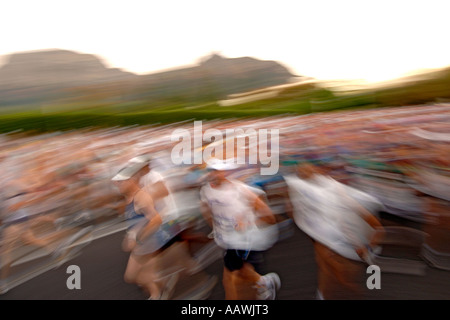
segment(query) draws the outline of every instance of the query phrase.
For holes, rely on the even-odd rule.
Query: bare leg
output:
[[[332,299],[339,296],[339,294],[344,294],[343,297],[350,297],[354,299],[358,297],[362,294],[362,289],[359,284],[359,280],[361,273],[362,264],[342,257],[335,253],[316,241],[314,245],[316,256],[316,261],[318,265],[318,275],[319,289],[325,299]]]
[[[243,267],[237,271],[235,284],[238,295],[238,299],[245,300],[253,300],[257,299],[257,292],[255,287],[257,283],[260,279],[261,275],[257,273],[252,265],[248,263],[244,263]]]
[[[224,267],[223,276],[223,280],[222,282],[224,287],[225,293],[225,299],[228,300],[237,300],[237,294],[236,289],[234,284],[235,282],[233,272],[229,271],[226,267]],[[233,271],[236,272],[238,271]]]
[[[124,281],[128,283],[137,283],[137,278],[138,274],[142,267],[142,264],[136,258],[133,254],[130,254],[130,255],[127,266],[124,276]]]
[[[257,299],[257,293],[255,285],[260,280],[261,276],[254,269],[252,265],[248,263],[244,263],[243,267],[239,270],[230,271],[226,268],[224,268],[223,279],[223,283],[225,290],[226,300],[253,300]]]
[[[139,274],[138,281],[148,289],[152,297],[159,297],[163,288],[164,288],[171,277],[175,276],[179,276],[194,268],[196,264],[189,253],[189,248],[187,242],[177,242],[168,247],[162,252],[150,255],[142,256],[143,267]]]
[[[143,286],[147,290],[149,294],[152,299],[157,299],[161,296],[162,290],[162,284],[159,280],[157,275],[159,260],[159,254],[151,254],[143,256],[139,256],[138,260],[139,260],[142,267],[138,272],[136,280],[138,284]]]

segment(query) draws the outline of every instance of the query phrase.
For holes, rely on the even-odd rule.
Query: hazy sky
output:
[[[450,1],[424,0],[420,1],[380,0],[373,1],[357,0],[353,1],[337,0],[324,1],[312,0],[285,1],[281,0],[262,1],[242,0],[142,0],[106,0],[63,0],[41,0],[37,1],[3,0],[0,4],[0,56],[14,52],[52,48],[58,48],[99,55],[108,65],[139,73],[147,73],[197,62],[199,58],[215,51],[227,57],[251,56],[259,59],[280,61],[295,73],[322,79],[364,79],[368,81],[377,81],[390,79],[418,69],[450,66],[450,21],[449,17]]]

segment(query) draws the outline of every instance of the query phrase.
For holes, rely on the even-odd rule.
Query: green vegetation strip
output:
[[[191,119],[204,120],[231,118],[260,117],[288,113],[283,110],[261,110],[255,111],[239,110],[225,111],[219,110],[196,112],[193,110],[180,110],[169,112],[146,112],[130,114],[105,114],[83,113],[65,113],[43,114],[13,114],[0,116],[0,132],[5,133],[17,130],[44,132],[61,131],[91,127],[106,127],[121,126],[144,125],[163,123],[172,123]]]
[[[24,107],[15,109],[23,112],[0,114],[0,134],[19,130],[37,132],[51,132],[96,127],[107,127],[140,125],[165,124],[189,120],[205,120],[239,118],[251,118],[290,114],[294,115],[341,110],[369,109],[383,107],[416,105],[433,102],[437,99],[450,99],[449,90],[432,82],[426,85],[421,83],[399,88],[389,88],[376,91],[337,96],[330,91],[322,89],[292,89],[286,90],[277,97],[230,106],[222,107],[211,101],[181,101],[176,104],[172,101],[158,102],[145,101],[120,104],[111,102],[97,103],[88,101],[78,106],[51,106],[42,108]]]

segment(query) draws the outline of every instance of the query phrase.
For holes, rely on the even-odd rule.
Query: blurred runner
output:
[[[227,300],[245,299],[250,300],[259,299],[264,300],[275,299],[276,292],[281,286],[280,278],[276,273],[260,274],[262,265],[264,261],[264,251],[270,248],[276,241],[278,236],[275,218],[268,206],[244,184],[238,181],[227,179],[225,172],[235,168],[234,164],[216,159],[211,159],[208,165],[210,170],[208,183],[202,187],[200,194],[205,218],[213,227],[215,242],[225,250],[224,262],[223,283]]]
[[[123,250],[131,252],[124,278],[126,282],[140,284],[148,293],[151,300],[167,299],[171,298],[178,280],[183,273],[187,273],[196,265],[189,255],[187,243],[181,239],[180,233],[189,226],[189,221],[181,220],[172,220],[164,221],[163,217],[154,209],[154,202],[150,194],[140,187],[140,179],[150,171],[148,165],[150,158],[141,161],[132,161],[113,178],[120,191],[125,197],[127,205],[126,216],[129,222],[129,228],[123,243]]]
[[[46,183],[38,184],[27,183],[33,178],[30,172],[24,172],[20,178],[13,179],[4,185],[4,189],[2,193],[2,208],[0,216],[0,293],[5,293],[8,289],[8,279],[11,275],[11,266],[20,256],[15,255],[15,252],[23,246],[31,246],[44,249],[58,259],[65,251],[63,245],[67,242],[57,243],[67,236],[71,234],[71,230],[56,230],[54,224],[57,218],[52,214],[47,214],[45,210],[34,212],[32,204],[41,204],[52,195],[61,193],[59,187],[54,185],[48,186]],[[46,224],[50,231],[42,235],[35,232],[41,226]]]
[[[178,240],[176,244],[181,251],[177,254],[184,259],[187,267],[186,274],[191,275],[196,274],[194,287],[175,298],[188,299],[194,298],[202,299],[207,297],[217,282],[217,276],[209,276],[204,270],[207,266],[219,258],[220,252],[217,252],[217,247],[212,240],[207,238],[206,234],[197,230],[206,224],[200,212],[199,199],[199,189],[195,183],[191,184],[186,181],[186,177],[192,170],[185,167],[174,166],[166,153],[161,151],[152,154],[152,156],[144,155],[133,158],[133,162],[147,161],[149,172],[140,179],[140,184],[146,192],[150,194],[154,200],[155,208],[162,218],[163,223],[169,223],[177,227],[182,226],[177,236]]]
[[[328,176],[316,166],[306,162],[298,167],[298,176],[287,176],[286,180],[289,187],[290,200],[293,206],[294,219],[297,225],[311,237],[313,241],[318,269],[318,299],[354,299],[362,297],[363,280],[366,268],[365,263],[371,264],[369,250],[373,250],[383,234],[381,224],[371,212],[377,212],[381,207],[380,203],[374,198],[340,183]]]

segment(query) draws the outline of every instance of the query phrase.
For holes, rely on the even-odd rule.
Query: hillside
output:
[[[68,104],[92,104],[145,102],[150,106],[177,102],[194,103],[205,101],[213,101],[224,97],[229,94],[286,83],[293,75],[284,67],[275,61],[263,61],[247,57],[229,59],[215,54],[202,60],[198,66],[144,75],[139,75],[108,67],[96,56],[63,50],[45,50],[12,54],[5,65],[0,68],[0,106],[23,105]]]

